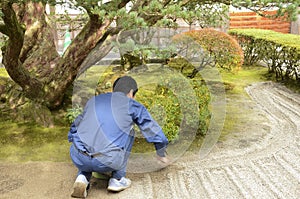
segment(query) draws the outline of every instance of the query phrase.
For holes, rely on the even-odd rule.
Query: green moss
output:
[[[1,68],[0,66],[0,77],[9,77],[9,76],[5,68]]]
[[[267,81],[266,73],[267,75],[269,70],[265,67],[257,66],[251,67],[245,67],[241,69],[238,73],[234,74],[226,71],[222,71],[221,73],[223,80],[226,84],[231,85],[231,89],[226,90],[226,98],[229,99],[226,104],[226,114],[224,126],[220,136],[219,140],[224,140],[229,133],[234,132],[235,128],[239,125],[243,125],[249,118],[250,112],[246,112],[241,109],[240,105],[236,104],[240,101],[245,101],[249,100],[249,96],[245,90],[245,88],[253,83],[258,82]]]
[[[35,124],[27,123],[16,123],[12,121],[4,121],[0,123],[0,128],[2,132],[0,135],[0,160],[15,161],[19,162],[28,161],[35,161],[39,160],[48,161],[68,161],[69,151],[69,144],[67,140],[67,134],[69,127],[61,126],[56,126],[52,128],[47,128],[39,126]]]
[[[268,69],[266,67],[258,66],[253,66],[251,67],[244,67],[242,68],[238,71],[234,73],[226,71],[226,70],[221,71],[221,75],[225,85],[225,87],[227,91],[226,95],[235,94],[239,94],[244,95],[246,94],[245,89],[245,87],[255,82],[266,81],[267,79],[266,74],[268,73]]]

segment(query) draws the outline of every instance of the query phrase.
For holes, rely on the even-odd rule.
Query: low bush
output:
[[[200,81],[195,79],[188,79],[176,75],[163,79],[161,85],[153,85],[154,90],[149,90],[141,89],[136,99],[147,107],[154,118],[162,127],[168,139],[172,142],[174,142],[180,138],[186,138],[192,135],[204,136],[207,130],[210,117],[210,112],[208,107],[210,99],[210,95],[207,86]]]
[[[277,79],[280,78],[283,80],[286,79],[292,79],[296,80],[300,83],[300,36],[291,34],[285,34],[269,30],[255,29],[233,29],[228,32],[236,38],[242,47],[244,52],[245,62],[246,65],[252,65],[256,63],[261,62],[265,63],[268,67],[270,72],[275,73]]]
[[[196,67],[186,59],[182,57],[177,57],[179,58],[173,58],[168,61],[168,65],[169,67],[174,69],[181,73],[185,76],[187,77],[194,78],[198,72],[199,68]]]
[[[83,108],[78,105],[75,106],[71,108],[67,109],[67,111],[65,115],[65,117],[69,123],[70,124],[72,124],[78,115],[79,115],[83,112]]]
[[[200,64],[203,68],[206,64],[215,66],[216,65],[229,70],[237,69],[241,67],[243,63],[243,53],[242,49],[234,38],[227,34],[213,29],[206,28],[199,30],[193,30],[176,35],[173,38],[174,43],[178,44],[180,48],[186,49],[187,48],[195,48],[192,54],[197,56],[201,58],[200,62],[204,62],[205,64]]]

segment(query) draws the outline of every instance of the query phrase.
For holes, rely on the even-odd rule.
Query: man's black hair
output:
[[[117,78],[113,84],[113,92],[122,92],[127,95],[130,91],[132,88],[133,92],[133,96],[135,96],[135,95],[138,90],[137,84],[135,80],[132,77],[128,76],[125,76]]]

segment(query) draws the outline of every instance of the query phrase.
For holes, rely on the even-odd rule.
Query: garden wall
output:
[[[283,20],[284,19],[271,19],[264,17],[260,16],[257,14],[253,12],[243,11],[245,12],[231,12],[230,15],[230,20],[229,27],[230,29],[251,28],[265,29],[283,33],[290,33],[291,27],[291,23]],[[268,11],[270,12],[266,12],[266,14],[270,14],[271,15],[275,14],[276,11]]]

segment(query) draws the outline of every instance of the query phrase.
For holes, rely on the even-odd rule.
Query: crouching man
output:
[[[111,172],[111,177],[109,181],[107,189],[110,191],[118,192],[130,187],[131,183],[130,179],[126,178],[126,168],[134,140],[134,136],[133,124],[137,124],[148,143],[154,143],[158,159],[164,163],[170,162],[166,156],[166,148],[168,144],[168,140],[164,134],[160,126],[153,119],[145,107],[133,99],[138,90],[136,81],[131,76],[124,76],[117,79],[113,85],[113,92],[98,95],[91,98],[87,103],[82,114],[77,117],[71,126],[68,135],[68,140],[73,143],[70,148],[70,155],[74,164],[78,169],[78,174],[73,187],[72,197],[83,198],[87,197],[87,191],[89,187],[89,182],[93,172],[104,173]]]

